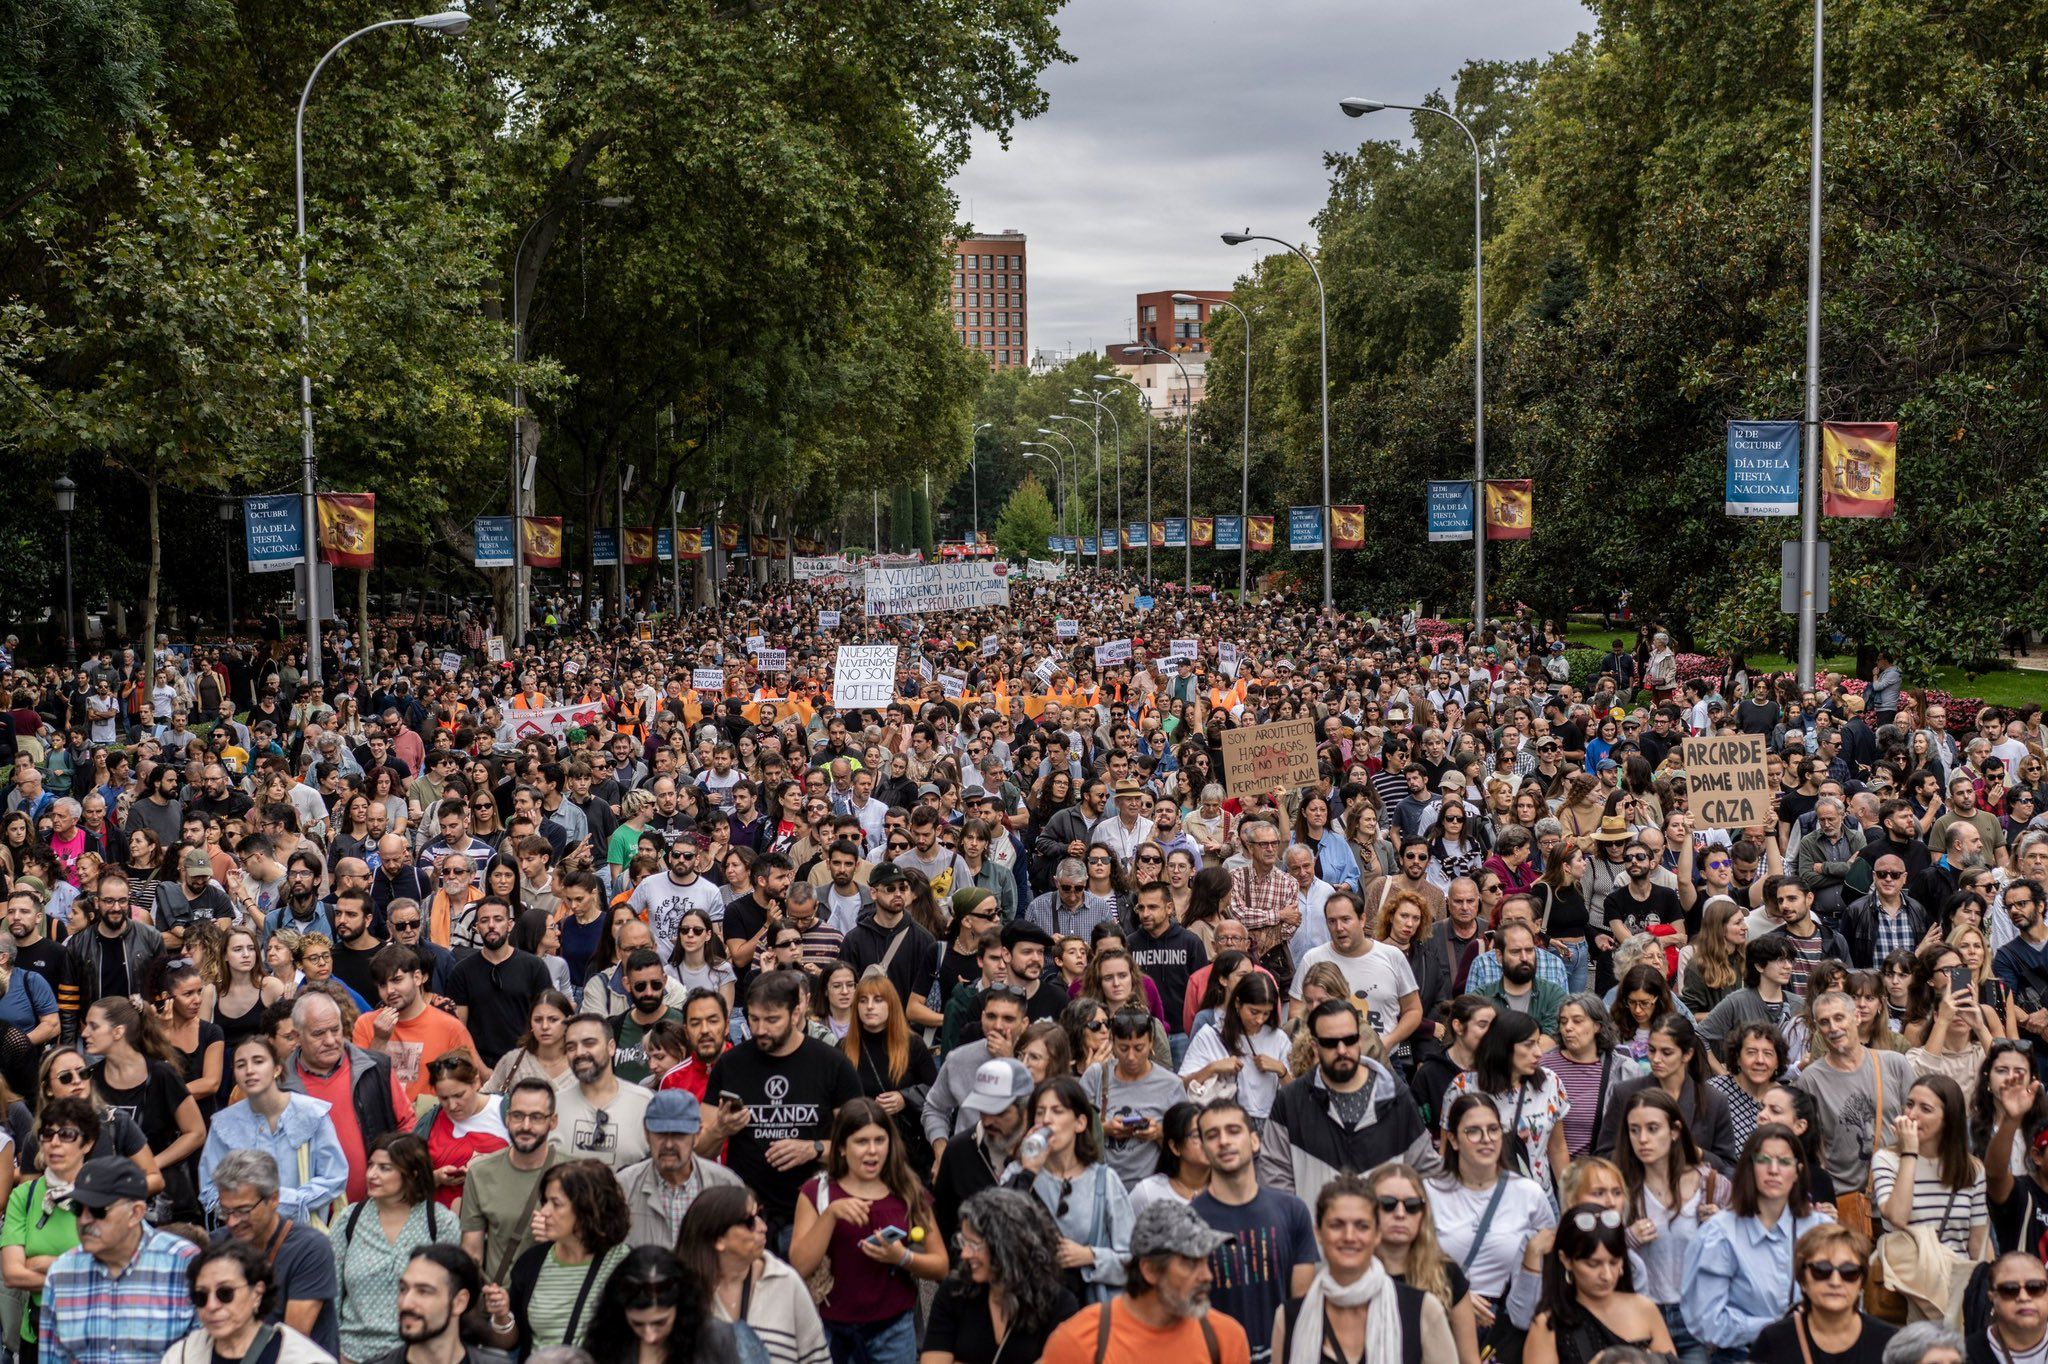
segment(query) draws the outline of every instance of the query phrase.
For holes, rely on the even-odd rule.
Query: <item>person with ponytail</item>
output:
[[[124,996],[107,996],[93,1003],[86,1012],[79,1039],[88,1053],[102,1058],[92,1072],[94,1089],[112,1109],[133,1113],[164,1176],[170,1220],[199,1221],[198,1173],[192,1164],[207,1137],[206,1123],[182,1076],[182,1059],[155,1017]]]
[[[1322,1260],[1306,1293],[1289,1299],[1279,1310],[1273,1330],[1272,1360],[1277,1364],[1348,1364],[1355,1360],[1407,1364],[1457,1364],[1458,1352],[1445,1305],[1436,1295],[1395,1279],[1377,1258],[1381,1220],[1379,1198],[1362,1175],[1346,1171],[1322,1186],[1313,1213]]]

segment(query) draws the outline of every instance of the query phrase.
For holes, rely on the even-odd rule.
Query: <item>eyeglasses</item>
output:
[[[1401,1198],[1382,1194],[1378,1196],[1378,1206],[1383,1213],[1389,1213],[1400,1210],[1412,1216],[1420,1215],[1428,1206],[1426,1199],[1419,1196],[1415,1197]]]
[[[231,1206],[224,1201],[217,1203],[217,1209],[223,1222],[231,1224],[239,1222],[251,1216],[262,1203],[257,1202],[239,1206]]]
[[[415,930],[421,927],[422,921],[418,919],[403,920],[391,920],[390,927],[395,932],[402,932]]]
[[[2032,1279],[2020,1281],[1994,1284],[1991,1291],[2005,1301],[2015,1301],[2022,1296],[2033,1297],[2041,1297],[2048,1294],[2048,1279]]]
[[[72,1070],[53,1072],[51,1078],[62,1084],[70,1084],[77,1083],[85,1073],[81,1068]]]
[[[192,1306],[196,1309],[205,1309],[212,1301],[224,1306],[231,1304],[251,1285],[245,1284],[239,1285],[223,1284],[210,1291],[204,1288],[193,1288],[189,1295]]]
[[[60,1140],[74,1144],[81,1143],[84,1139],[82,1131],[77,1126],[68,1125],[44,1129],[43,1138],[46,1143],[51,1140]]]
[[[1903,870],[1894,871],[1880,870],[1874,873],[1876,879],[1895,880],[1904,878],[1905,874]]]
[[[1816,1281],[1835,1277],[1846,1283],[1857,1283],[1865,1277],[1866,1266],[1855,1261],[1833,1262],[1816,1260],[1808,1263],[1803,1271]],[[2048,1292],[2048,1283],[2043,1283],[2043,1290]]]
[[[1136,863],[1143,864],[1149,863],[1154,864],[1160,864],[1163,860],[1159,855],[1147,853],[1140,853],[1135,859]]]
[[[1618,1229],[1621,1225],[1621,1215],[1612,1208],[1595,1212],[1588,1210],[1576,1212],[1571,1220],[1579,1231],[1592,1232],[1597,1227],[1604,1227],[1610,1230]]]
[[[1060,1219],[1064,1219],[1068,1213],[1072,1181],[1062,1179],[1059,1198],[1055,1216]]]

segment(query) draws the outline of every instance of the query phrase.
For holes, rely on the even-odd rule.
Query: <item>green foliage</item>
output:
[[[1053,508],[1036,476],[1027,475],[1005,503],[995,528],[996,543],[1001,555],[1013,561],[1047,557],[1047,538],[1057,531]]]
[[[936,551],[930,499],[922,482],[910,488],[910,509],[909,530],[913,547],[923,552],[929,559]]]

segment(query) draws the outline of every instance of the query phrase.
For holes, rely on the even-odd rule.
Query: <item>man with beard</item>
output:
[[[471,1357],[462,1340],[461,1321],[484,1295],[483,1280],[476,1259],[442,1243],[416,1246],[399,1280],[397,1300],[397,1325],[402,1345],[369,1364],[465,1364]],[[493,1313],[502,1319],[510,1314],[509,1302],[500,1301]]]
[[[1918,837],[1918,823],[1911,802],[1903,799],[1890,799],[1880,804],[1878,826],[1875,830],[1865,827],[1866,841],[1857,858],[1865,863],[1874,864],[1879,857],[1890,854],[1902,859],[1908,877],[1916,875],[1932,862],[1927,845]],[[1872,880],[1867,869],[1861,877],[1851,877],[1852,882]]]
[[[457,1015],[475,1040],[479,1057],[487,1067],[494,1067],[505,1053],[515,1048],[526,1029],[533,999],[553,985],[547,967],[538,956],[510,945],[512,919],[509,903],[494,895],[478,902],[474,923],[480,950],[459,962],[448,981],[448,996],[456,1005]]]
[[[40,976],[55,994],[60,1020],[60,1036],[67,1041],[75,1036],[80,1010],[79,990],[71,972],[71,961],[62,944],[52,941],[48,935],[49,921],[42,908],[42,901],[31,888],[17,882],[6,902],[6,924],[17,950],[17,968]]]
[[[1301,980],[1310,968],[1323,961],[1333,962],[1344,975],[1353,997],[1390,1054],[1403,1045],[1421,1024],[1422,1014],[1418,982],[1406,957],[1399,949],[1371,938],[1365,929],[1356,895],[1339,890],[1327,898],[1323,909],[1331,940],[1311,951],[1297,964],[1292,998],[1301,1000]]]
[[[961,1112],[975,1114],[976,1128],[950,1144],[939,1162],[933,1181],[936,1218],[946,1243],[951,1245],[959,1227],[959,1209],[973,1195],[996,1184],[999,1172],[1009,1163],[1028,1126],[1028,1103],[1034,1088],[1029,1069],[1011,1057],[990,1057],[977,1069],[971,1090],[961,1101]]]
[[[627,1246],[657,1245],[669,1250],[677,1244],[684,1216],[698,1195],[710,1187],[740,1185],[739,1177],[717,1161],[695,1157],[694,1140],[701,1127],[701,1109],[697,1098],[676,1089],[655,1094],[642,1117],[650,1158],[618,1171],[618,1181],[632,1220]]]
[[[1246,1329],[1226,1314],[1210,1312],[1209,1292],[1213,1281],[1210,1256],[1231,1241],[1230,1234],[1213,1230],[1188,1205],[1166,1198],[1147,1207],[1135,1220],[1130,1235],[1130,1256],[1124,1295],[1071,1317],[1048,1337],[1041,1359],[1046,1364],[1153,1364],[1163,1360],[1206,1361],[1210,1364],[1251,1364]]]
[[[1948,810],[1935,820],[1928,833],[1927,844],[1930,853],[1952,852],[1956,830],[1963,825],[1973,826],[1980,836],[1980,848],[1986,850],[1986,864],[1998,864],[2002,859],[2006,838],[2003,825],[1997,816],[1979,807],[1976,795],[1976,781],[1967,771],[1957,771],[1948,782]]]
[[[705,1099],[710,1070],[729,1048],[729,1011],[721,992],[700,987],[690,991],[682,1008],[683,1029],[688,1054],[678,1066],[662,1078],[662,1088],[685,1090],[701,1102]]]
[[[581,1013],[566,1025],[566,1050],[575,1084],[558,1092],[556,1104],[559,1129],[557,1141],[571,1158],[595,1159],[618,1171],[649,1156],[642,1119],[652,1096],[650,1090],[623,1082],[614,1069],[615,1047],[607,1020]]]
[[[629,904],[652,930],[655,951],[666,961],[673,953],[676,930],[684,913],[693,908],[701,910],[715,926],[725,914],[725,905],[717,887],[700,875],[699,867],[703,853],[711,846],[709,838],[694,834],[682,834],[670,842],[665,852],[665,871],[645,877],[634,889]]]
[[[1012,985],[1026,996],[1026,1024],[1057,1018],[1070,999],[1065,983],[1055,971],[1049,979],[1045,975],[1045,966],[1054,941],[1051,935],[1034,923],[1020,920],[1004,926],[1002,940],[1009,950],[1009,978]],[[971,1033],[964,1030],[963,1038]]]
[[[969,1092],[980,1069],[988,1060],[1014,1057],[1015,1043],[1024,1030],[1024,998],[1018,991],[1006,984],[985,989],[979,997],[977,1011],[980,1023],[980,1039],[959,1044],[946,1053],[938,1073],[928,1090],[921,1114],[923,1130],[937,1157],[942,1157],[950,1140],[964,1130],[969,1118],[964,1106],[964,1096]]]
[[[1389,1161],[1405,1161],[1427,1176],[1443,1168],[1431,1135],[1410,1090],[1381,1063],[1360,1056],[1362,1021],[1355,1005],[1347,1000],[1324,1000],[1309,1011],[1308,1026],[1318,1064],[1308,1074],[1282,1087],[1262,1130],[1257,1175],[1262,1186],[1290,1191],[1311,1205],[1324,1184],[1341,1170],[1365,1172]]]
[[[915,1027],[944,1022],[925,1003],[933,983],[940,954],[936,939],[906,912],[916,894],[908,871],[887,862],[875,869],[870,878],[873,908],[863,915],[844,940],[844,958],[860,972],[871,966],[879,966],[895,988]]]
[[[146,794],[131,804],[126,830],[148,829],[156,834],[163,846],[168,847],[178,842],[182,825],[182,808],[178,798],[181,783],[176,767],[167,761],[151,768],[145,783]]]
[[[385,944],[371,931],[370,894],[367,888],[352,884],[337,892],[329,913],[334,926],[335,975],[365,1000],[376,998],[376,984],[371,971],[372,960]]]
[[[1175,919],[1170,888],[1164,881],[1150,881],[1138,888],[1135,909],[1137,927],[1127,935],[1127,947],[1134,961],[1158,988],[1165,1009],[1172,1054],[1177,1064],[1188,1047],[1188,1034],[1179,1026],[1191,974],[1209,963],[1208,953],[1201,939]]]
[[[650,1073],[646,1057],[647,1034],[665,1018],[681,1024],[686,1020],[683,1011],[669,1006],[666,1000],[668,978],[660,960],[651,949],[639,949],[631,952],[624,963],[626,980],[632,1004],[629,1010],[612,1018],[610,1024],[616,1046],[614,1064],[620,1079],[631,1084],[641,1084]]]
[[[798,1020],[801,986],[792,972],[772,972],[757,978],[747,992],[746,1011],[753,1044],[736,1047],[715,1064],[706,1089],[718,1097],[718,1108],[697,1137],[697,1155],[713,1159],[726,1144],[725,1161],[757,1195],[772,1245],[785,1244],[800,1186],[821,1167],[835,1112],[863,1092],[851,1061],[838,1049],[809,1037]]]
[[[2048,1078],[2048,1002],[2048,915],[2044,915],[2043,883],[2023,877],[2007,885],[2003,897],[2004,909],[2020,936],[1997,949],[1993,962],[1993,972],[2013,997],[2021,1011],[2020,1030],[2035,1042],[2033,1053],[2037,1072]]]
[[[125,874],[116,868],[103,872],[96,891],[94,921],[90,932],[74,932],[65,942],[73,980],[94,999],[135,994],[142,989],[144,968],[163,948],[162,936],[156,929],[133,918],[131,888]]]
[[[460,1208],[462,1248],[474,1263],[489,1272],[492,1282],[503,1282],[513,1261],[532,1244],[531,1209],[537,1200],[537,1185],[547,1170],[569,1158],[551,1139],[557,1128],[557,1090],[545,1080],[530,1076],[515,1083],[505,1098],[504,1117],[510,1145],[474,1159],[467,1168]]]
[[[784,914],[790,887],[794,879],[794,866],[786,853],[770,852],[758,859],[752,871],[752,892],[726,905],[721,930],[733,970],[744,980],[768,938],[771,928]]]
[[[1537,973],[1537,946],[1534,933],[1528,924],[1519,920],[1504,922],[1495,934],[1501,977],[1486,988],[1473,991],[1480,996],[1496,1002],[1502,1010],[1532,1015],[1544,1037],[1555,1038],[1558,1010],[1565,998],[1565,992],[1553,982],[1540,979]]]
[[[1772,879],[1766,890],[1767,902],[1773,906],[1780,926],[1766,934],[1753,936],[1752,942],[1764,936],[1782,935],[1790,939],[1798,953],[1789,989],[1794,995],[1807,995],[1807,976],[1812,967],[1828,958],[1846,962],[1850,960],[1850,951],[1841,936],[1823,926],[1814,914],[1814,897],[1796,877],[1781,876]]]
[[[1810,1010],[1822,1054],[1802,1068],[1791,1084],[1813,1096],[1823,1116],[1821,1162],[1838,1190],[1861,1190],[1870,1178],[1871,1158],[1881,1133],[1890,1133],[1920,1072],[1904,1053],[1868,1049],[1860,1038],[1856,1001],[1846,993],[1831,990],[1811,1002]]]
[[[1274,1321],[1287,1300],[1306,1295],[1320,1259],[1313,1220],[1306,1205],[1292,1193],[1260,1187],[1254,1163],[1261,1145],[1252,1120],[1235,1099],[1216,1099],[1205,1105],[1197,1120],[1197,1134],[1211,1171],[1207,1188],[1190,1200],[1190,1207],[1213,1229],[1228,1236],[1230,1241],[1212,1253],[1211,1271],[1220,1285],[1218,1307],[1245,1326],[1254,1364],[1270,1360]]]
[[[334,936],[331,922],[319,900],[319,888],[323,867],[318,855],[308,850],[302,849],[291,854],[281,900],[266,918],[265,940],[280,928],[289,928],[300,934],[321,933],[331,940]]]
[[[1982,836],[1972,824],[1957,824],[1949,830],[1946,845],[1933,862],[1910,880],[1909,893],[1916,901],[1938,913],[1947,900],[1959,887],[1961,874],[1987,865]],[[1987,913],[1986,931],[1991,943],[2000,946],[1994,915]],[[1752,917],[1751,932],[1755,937],[1755,925]]]

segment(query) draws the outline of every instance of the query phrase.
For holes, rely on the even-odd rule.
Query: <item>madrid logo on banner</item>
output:
[[[1742,517],[1771,517],[1794,516],[1799,513],[1801,425],[1796,421],[1730,421],[1726,425],[1726,474],[1724,514]]]
[[[1474,504],[1472,483],[1467,480],[1430,480],[1427,486],[1427,537],[1429,542],[1470,542],[1474,537]]]
[[[1154,523],[1163,526],[1163,548],[1188,548],[1188,520],[1184,517],[1166,519],[1163,523]]]
[[[508,516],[477,517],[473,526],[474,541],[474,566],[481,569],[510,568],[516,565],[516,553],[513,518]]]
[[[1218,550],[1241,550],[1246,547],[1244,538],[1245,530],[1243,517],[1236,515],[1219,515],[1214,518],[1214,548]]]
[[[1364,518],[1365,508],[1361,505],[1332,507],[1331,512],[1331,535],[1333,550],[1363,550],[1365,541]]]
[[[375,494],[331,494],[319,494],[316,502],[322,560],[338,568],[365,570],[374,566],[375,536]]]
[[[1290,508],[1288,521],[1290,551],[1318,551],[1324,549],[1324,509],[1319,506]]]
[[[1533,481],[1528,479],[1487,480],[1485,487],[1486,513],[1486,532],[1488,540],[1530,539],[1533,523]]]
[[[1894,514],[1896,492],[1897,422],[1859,423],[1823,422],[1821,436],[1822,515],[1840,518],[1889,518]]]
[[[305,530],[302,499],[295,494],[245,497],[242,501],[248,571],[253,573],[290,570],[305,561]]]
[[[1255,515],[1247,518],[1248,522],[1247,532],[1249,549],[1257,551],[1271,551],[1275,543],[1275,518],[1271,515]]]
[[[1212,516],[1197,516],[1192,519],[1193,542],[1195,548],[1213,548],[1215,543],[1215,528],[1216,518]]]
[[[522,555],[527,568],[558,569],[563,565],[563,519],[559,517],[528,517],[521,520]]]

